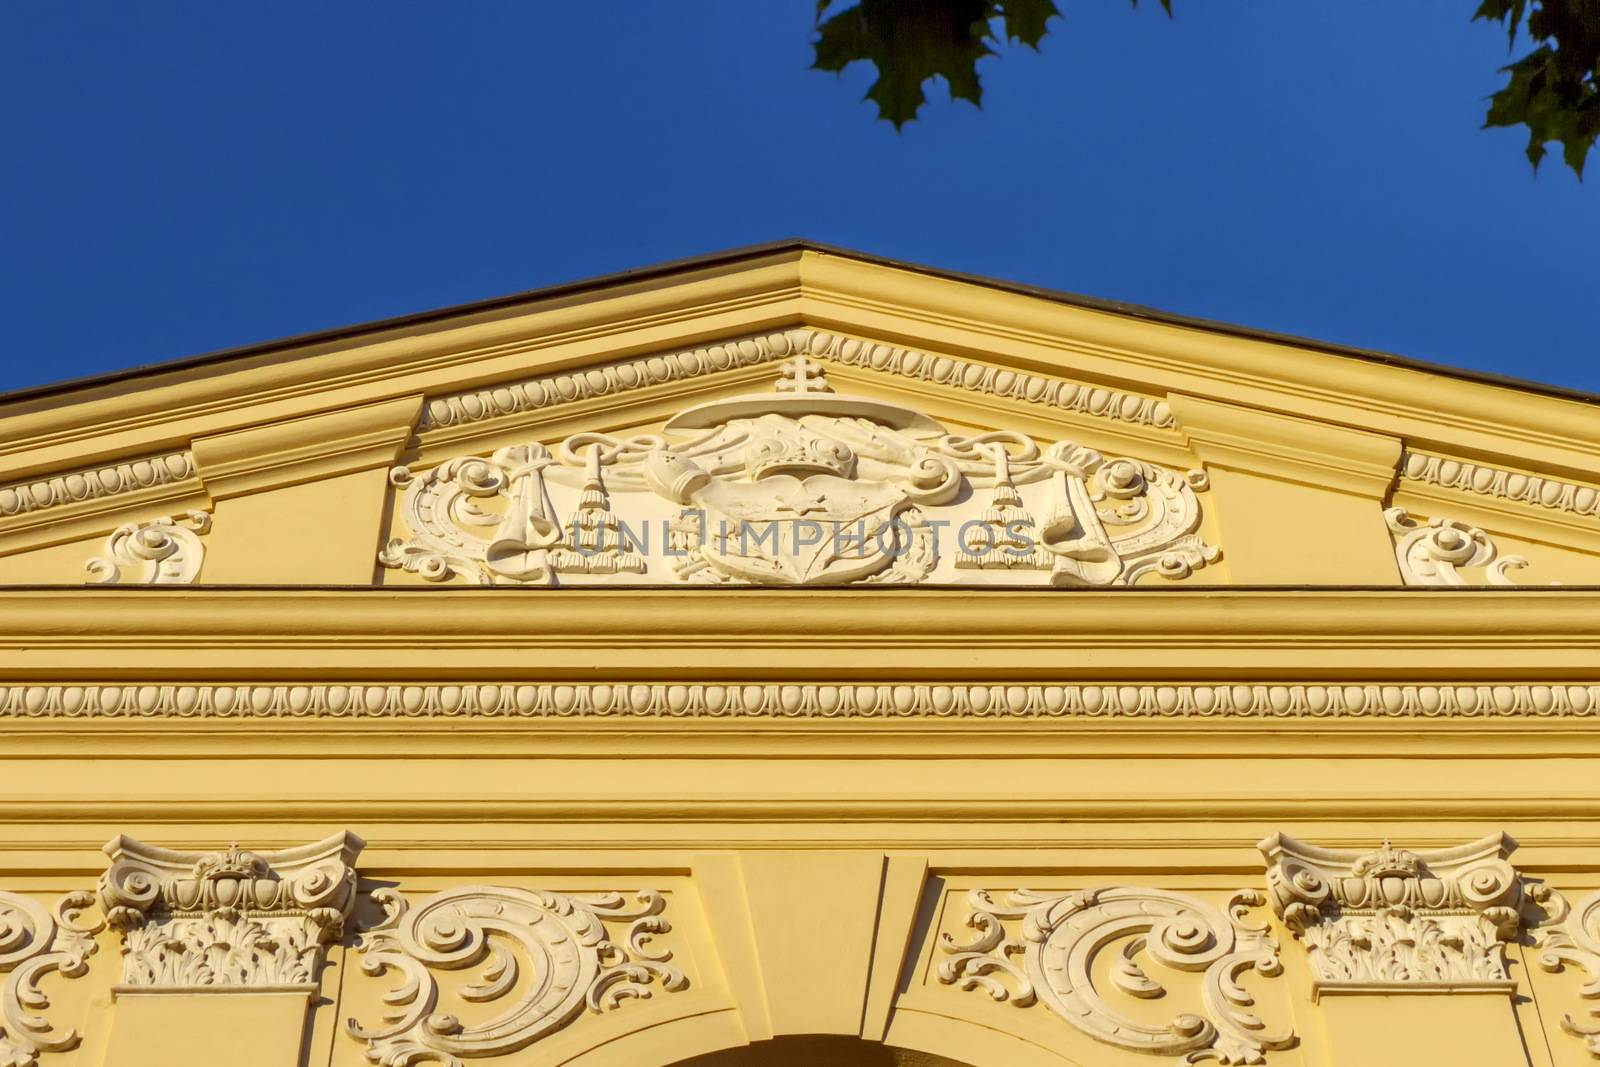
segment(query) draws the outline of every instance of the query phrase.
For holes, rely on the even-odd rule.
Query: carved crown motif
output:
[[[1352,865],[1352,874],[1359,878],[1367,877],[1382,878],[1389,877],[1412,878],[1420,876],[1425,869],[1421,859],[1416,853],[1403,849],[1395,849],[1386,838],[1379,849],[1358,857]]]
[[[847,477],[855,464],[855,455],[843,442],[812,432],[792,422],[772,420],[772,425],[761,425],[762,434],[752,442],[746,453],[746,461],[753,480],[759,480],[773,475],[786,474],[802,477],[811,474],[828,474],[841,477]]]
[[[1539,905],[1549,896],[1544,886],[1526,883],[1508,859],[1516,843],[1504,834],[1494,834],[1469,844],[1419,853],[1394,847],[1388,842],[1371,852],[1320,848],[1276,833],[1259,844],[1268,863],[1267,880],[1273,910],[1308,949],[1318,993],[1356,989],[1472,988],[1509,992],[1515,985],[1508,975],[1500,946],[1543,917]]]
[[[201,881],[213,881],[226,879],[243,880],[267,877],[270,873],[269,865],[261,856],[240,848],[237,842],[232,842],[224,852],[206,854],[196,862],[193,871],[194,877]]]

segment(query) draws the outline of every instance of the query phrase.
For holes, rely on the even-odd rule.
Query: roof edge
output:
[[[320,344],[582,293],[701,269],[718,267],[756,259],[812,252],[1041,299],[1062,305],[1167,325],[1297,348],[1600,406],[1600,393],[1512,376],[1463,368],[1383,351],[1165,311],[1152,307],[904,261],[803,238],[787,238],[650,264],[465,303],[305,333],[23,388],[0,393],[0,406],[171,372],[265,355],[302,346]]]

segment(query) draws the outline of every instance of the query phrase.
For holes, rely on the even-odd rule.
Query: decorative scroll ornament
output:
[[[0,891],[0,973],[6,977],[0,992],[0,1067],[36,1067],[40,1053],[71,1051],[81,1040],[75,1030],[56,1031],[43,1015],[50,1002],[39,986],[44,976],[54,973],[74,979],[88,972],[88,959],[96,950],[94,935],[104,924],[84,925],[80,914],[95,903],[92,893],[69,893],[58,902],[54,914],[32,898]]]
[[[1405,508],[1394,507],[1384,512],[1389,531],[1399,537],[1395,551],[1405,585],[1417,586],[1468,586],[1461,569],[1485,568],[1488,584],[1500,586],[1517,585],[1507,572],[1512,569],[1526,567],[1529,560],[1519,555],[1499,556],[1497,546],[1484,530],[1461,521],[1434,517],[1424,523],[1412,517]]]
[[[411,537],[391,540],[379,561],[438,582],[461,576],[480,583],[551,585],[563,574],[616,584],[634,580],[803,586],[960,580],[978,584],[1130,585],[1149,572],[1179,579],[1218,556],[1197,534],[1204,472],[1175,473],[1135,459],[1111,458],[1069,442],[1040,447],[1019,432],[955,435],[924,414],[883,400],[833,393],[819,365],[799,353],[782,366],[776,392],[723,398],[682,412],[667,422],[661,435],[577,434],[551,452],[537,443],[501,449],[488,458],[458,457],[420,475],[396,467],[391,480],[407,488],[400,512]]]
[[[544,473],[554,460],[542,445],[535,443],[499,449],[489,458],[457,457],[417,479],[405,466],[391,471],[391,483],[408,487],[401,510],[413,538],[391,540],[378,556],[381,563],[420,574],[429,581],[444,581],[460,574],[479,584],[553,584],[558,573],[594,573],[643,572],[644,564],[637,552],[623,548],[615,516],[610,511],[601,475],[604,449],[599,443],[590,446],[582,500],[572,526],[579,545],[567,537],[551,503]]]
[[[1540,931],[1538,965],[1547,972],[1559,972],[1568,964],[1580,967],[1589,979],[1580,991],[1580,996],[1588,1000],[1600,999],[1600,892],[1589,896],[1571,911],[1553,916],[1553,923]],[[1561,1019],[1562,1030],[1583,1040],[1587,1049],[1593,1056],[1600,1058],[1600,1023],[1592,1020],[1580,1022],[1568,1014]],[[1600,1008],[1591,1008],[1587,1014],[1600,1017]],[[1556,903],[1565,904],[1552,892]]]
[[[688,978],[670,962],[672,953],[652,946],[652,937],[670,931],[664,895],[647,889],[636,894],[637,906],[629,907],[622,894],[576,895],[504,887],[468,886],[439,892],[412,910],[399,892],[379,889],[372,896],[386,908],[386,921],[363,935],[363,972],[376,977],[392,969],[405,978],[402,987],[384,998],[393,1007],[380,1026],[368,1029],[354,1019],[347,1020],[348,1033],[367,1044],[367,1060],[385,1067],[409,1067],[424,1063],[461,1067],[464,1060],[503,1055],[523,1048],[567,1026],[584,1011],[599,1013],[617,1008],[626,1000],[649,998],[656,984],[670,992],[688,988]],[[486,1021],[471,1024],[437,1009],[440,989],[430,968],[455,971],[483,964],[479,981],[459,988],[461,998],[476,1005],[508,1000],[503,1010]],[[620,940],[612,940],[605,921],[628,924]],[[525,969],[531,980],[518,982]]]
[[[1014,891],[1002,908],[986,890],[973,890],[966,924],[978,933],[965,943],[946,933],[941,936],[941,948],[949,957],[937,966],[938,980],[1025,1008],[1041,1000],[1055,1014],[1099,1041],[1133,1051],[1178,1056],[1177,1063],[1264,1064],[1266,1050],[1291,1047],[1297,1040],[1291,1030],[1273,1031],[1251,1010],[1255,1002],[1239,981],[1250,970],[1269,977],[1282,973],[1274,942],[1264,926],[1250,923],[1246,910],[1264,903],[1260,893],[1242,889],[1229,899],[1226,917],[1212,905],[1188,895],[1161,889],[1119,887],[1060,894]],[[1199,973],[1205,1014],[1179,1013],[1167,1024],[1150,1024],[1119,1011],[1096,985],[1101,972],[1120,993],[1145,1000],[1164,997],[1168,991],[1144,960],[1181,972]],[[1098,969],[1095,962],[1102,951],[1116,952],[1108,973]],[[1021,920],[1020,937],[1005,922]]]
[[[1507,973],[1501,945],[1544,916],[1535,906],[1551,897],[1543,885],[1527,885],[1506,859],[1516,846],[1505,834],[1495,834],[1463,846],[1423,852],[1394,848],[1387,842],[1372,852],[1323,849],[1275,833],[1259,845],[1268,862],[1267,879],[1273,910],[1307,947],[1318,994],[1343,991],[1486,990],[1512,991],[1516,985]]]
[[[180,518],[163,518],[121,525],[108,536],[105,549],[106,555],[90,559],[86,565],[92,582],[110,584],[122,581],[122,570],[143,567],[142,576],[136,580],[144,584],[190,584],[198,575],[204,560],[204,544],[199,538],[210,531],[212,517],[204,511],[190,511]]]
[[[348,831],[310,845],[262,853],[245,851],[234,845],[219,853],[180,853],[119,836],[104,846],[112,865],[101,878],[97,894],[109,924],[123,934],[123,992],[289,989],[314,992],[326,944],[339,939],[355,901],[356,877],[352,864],[363,843]]]

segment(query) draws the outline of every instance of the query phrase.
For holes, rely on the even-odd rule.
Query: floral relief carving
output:
[[[1483,568],[1488,585],[1516,586],[1508,571],[1528,566],[1529,560],[1519,555],[1501,556],[1492,538],[1483,530],[1463,521],[1434,517],[1424,522],[1411,516],[1405,508],[1388,508],[1384,513],[1390,532],[1397,537],[1395,552],[1404,583],[1413,586],[1466,586],[1470,584],[1462,571]]]
[[[580,1014],[612,1011],[629,1000],[649,998],[657,988],[671,993],[688,988],[688,978],[672,961],[672,952],[653,946],[652,938],[670,931],[664,894],[649,890],[637,892],[631,905],[622,893],[574,894],[491,886],[467,886],[438,892],[413,909],[399,892],[385,889],[372,894],[386,909],[385,922],[362,935],[362,971],[376,977],[393,970],[404,980],[400,988],[384,998],[392,1008],[380,1025],[368,1028],[353,1018],[347,1021],[348,1034],[367,1043],[367,1059],[384,1067],[410,1067],[423,1062],[458,1067],[466,1060],[503,1055],[523,1048],[571,1024]],[[438,1009],[440,989],[432,969],[454,971],[481,967],[478,979],[458,990],[461,998],[473,1004],[504,1004],[489,1020],[471,1023]],[[530,983],[518,983],[524,972],[534,977]],[[615,935],[606,924],[621,926]]]
[[[0,974],[4,974],[4,985],[0,989],[0,1067],[36,1067],[40,1053],[68,1051],[78,1046],[80,1038],[75,1030],[56,1030],[44,1015],[51,1003],[40,987],[41,980],[50,973],[76,979],[87,973],[89,957],[97,950],[94,936],[104,924],[84,921],[83,912],[94,904],[94,895],[84,892],[69,893],[58,902],[53,912],[32,898],[0,891]]]
[[[1025,1008],[1042,1001],[1052,1013],[1099,1041],[1132,1051],[1177,1056],[1177,1063],[1264,1064],[1267,1050],[1289,1048],[1297,1041],[1291,1029],[1271,1029],[1253,1010],[1255,1001],[1239,981],[1248,971],[1271,977],[1282,973],[1274,942],[1264,925],[1250,921],[1248,910],[1265,902],[1260,893],[1244,889],[1230,896],[1225,915],[1211,904],[1186,894],[1161,889],[1116,887],[1059,894],[1016,891],[1001,906],[987,890],[973,890],[965,923],[977,933],[965,942],[943,933],[940,944],[945,956],[935,971],[940,982],[986,993],[993,999]],[[1102,952],[1115,953],[1106,977],[1118,993],[1147,1001],[1166,997],[1168,990],[1147,960],[1177,972],[1199,973],[1204,1014],[1180,1012],[1164,1024],[1149,1024],[1119,1009],[1098,985],[1096,961]]]
[[[1543,885],[1527,884],[1506,860],[1515,844],[1500,833],[1463,846],[1420,853],[1388,844],[1369,852],[1323,849],[1276,834],[1259,845],[1268,862],[1267,881],[1274,912],[1307,948],[1318,994],[1349,990],[1482,989],[1511,991],[1514,985],[1507,972],[1501,946],[1544,917],[1538,905],[1551,897]]]
[[[218,853],[179,853],[119,836],[105,846],[112,863],[99,882],[98,895],[109,924],[123,935],[123,990],[142,992],[177,991],[197,989],[314,989],[326,945],[339,939],[355,901],[356,878],[352,864],[363,843],[346,832],[314,844],[259,854],[232,846]]]
[[[390,479],[405,490],[399,515],[410,535],[391,539],[379,562],[438,582],[460,577],[481,584],[553,585],[562,575],[580,583],[672,582],[786,585],[910,584],[928,580],[1069,586],[1131,585],[1150,572],[1180,580],[1219,555],[1199,537],[1204,472],[1180,474],[1137,459],[1111,457],[1067,441],[1041,448],[1019,432],[956,434],[920,412],[890,402],[833,392],[820,365],[800,352],[783,365],[775,392],[722,398],[678,413],[659,434],[579,433],[549,448],[534,442],[500,449],[487,457],[461,456],[420,473],[397,467]]]
[[[124,571],[140,569],[139,576],[134,580],[143,584],[190,584],[197,578],[204,561],[204,544],[200,537],[210,531],[211,517],[204,511],[190,511],[177,518],[162,518],[121,525],[110,534],[105,544],[105,555],[90,559],[86,565],[93,583],[112,584],[125,580]]]
[[[1547,926],[1539,931],[1537,961],[1542,970],[1559,973],[1567,965],[1577,966],[1588,979],[1579,994],[1586,1000],[1600,999],[1600,893],[1593,893],[1569,911],[1558,897],[1551,906],[1561,908]],[[1564,1031],[1583,1040],[1586,1048],[1594,1056],[1600,1059],[1600,1022],[1594,1018],[1600,1015],[1600,1008],[1590,1007],[1587,1020],[1579,1021],[1569,1013],[1561,1017],[1560,1025]]]

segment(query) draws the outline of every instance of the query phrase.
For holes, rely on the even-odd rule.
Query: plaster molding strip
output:
[[[1600,489],[1481,464],[1407,450],[1402,456],[1401,471],[1404,479],[1438,487],[1530,505],[1542,509],[1566,512],[1580,516],[1600,518]]]
[[[197,475],[192,453],[185,450],[146,456],[0,485],[0,523],[24,515],[72,504],[107,498],[194,479]]]
[[[1086,415],[1161,429],[1174,429],[1173,414],[1164,400],[1110,388],[994,367],[951,356],[933,356],[914,350],[808,329],[792,329],[666,354],[643,357],[433,397],[426,402],[418,432],[469,424],[558,404],[629,391],[731,369],[783,360],[799,350],[835,363],[939,383],[972,392],[1012,398]]]
[[[396,718],[687,719],[1252,719],[1414,719],[1600,718],[1600,684],[1403,685],[1385,684],[966,685],[730,684],[544,684],[247,685],[20,685],[0,687],[0,719],[392,719]]]

